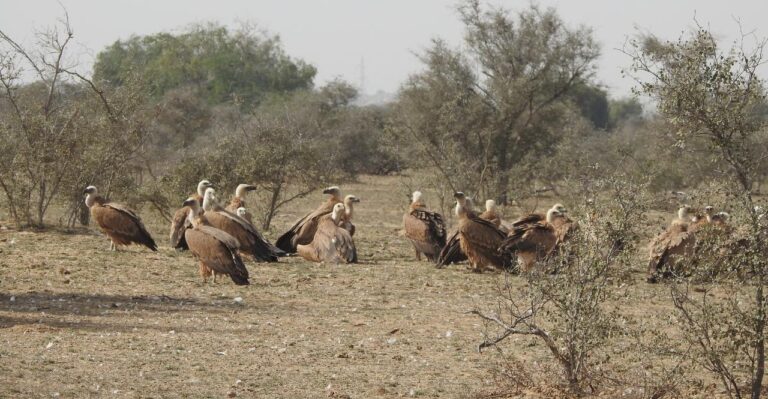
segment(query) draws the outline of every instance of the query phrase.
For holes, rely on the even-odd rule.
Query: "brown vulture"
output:
[[[661,273],[667,273],[674,270],[679,259],[683,257],[692,256],[695,250],[696,244],[696,238],[694,233],[691,229],[692,222],[689,221],[690,206],[684,205],[679,209],[677,218],[672,222],[668,228],[657,236],[649,245],[648,282],[656,282]]]
[[[92,219],[96,221],[103,233],[107,235],[111,240],[110,249],[114,251],[120,246],[126,246],[132,244],[140,244],[145,246],[153,251],[157,251],[157,245],[145,227],[140,217],[132,210],[122,205],[111,202],[98,195],[98,189],[94,186],[89,186],[83,191],[86,196],[85,200],[85,204],[89,207]]]
[[[239,253],[239,241],[231,235],[210,225],[205,214],[201,214],[201,208],[194,196],[183,203],[184,207],[189,209],[188,218],[193,227],[185,231],[185,235],[190,251],[200,262],[200,273],[205,284],[209,276],[213,276],[213,282],[215,283],[217,274],[229,275],[233,282],[238,285],[249,285],[249,274]]]
[[[446,243],[441,250],[437,260],[437,268],[443,268],[453,263],[458,263],[467,260],[467,256],[463,253],[460,245],[459,234],[458,230],[455,230],[448,238]],[[458,193],[462,195],[461,198],[457,198],[457,204],[454,209],[454,213],[458,218],[459,208],[461,207],[471,215],[477,217],[477,215],[473,208],[473,204],[471,198],[467,197],[462,193]]]
[[[354,242],[350,234],[346,229],[339,227],[339,224],[344,216],[345,206],[341,203],[335,204],[331,214],[325,215],[319,218],[315,234],[311,243],[304,245],[300,243],[297,247],[297,253],[305,259],[314,262],[347,263],[357,263],[357,255]]]
[[[247,254],[251,255],[255,261],[276,262],[280,256],[286,256],[285,252],[277,248],[267,241],[255,227],[246,220],[227,210],[221,207],[216,201],[214,188],[208,188],[205,193],[203,204],[206,218],[211,226],[224,231],[236,238],[240,244],[240,251]]]
[[[519,224],[511,231],[500,247],[501,252],[517,256],[521,272],[528,272],[532,270],[537,261],[544,260],[554,252],[558,245],[566,240],[574,223],[554,207],[547,211],[545,219],[534,222]]]
[[[501,270],[510,266],[510,256],[498,250],[507,234],[500,230],[492,223],[484,219],[479,218],[476,214],[467,208],[464,193],[458,192],[453,195],[457,200],[456,211],[459,219],[457,229],[459,242],[461,250],[468,258],[472,271],[481,272],[490,266]]]
[[[441,214],[428,210],[422,196],[421,191],[415,191],[412,195],[412,201],[408,212],[403,217],[403,223],[405,235],[413,244],[417,261],[421,260],[422,252],[430,262],[436,262],[440,252],[446,243],[446,230],[443,218]]]
[[[325,189],[322,193],[330,196],[327,201],[322,204],[314,211],[306,215],[297,221],[291,228],[278,238],[275,246],[288,253],[296,253],[297,245],[301,244],[304,245],[308,244],[313,240],[318,224],[320,217],[331,213],[335,204],[342,203],[341,190],[336,185]]]
[[[236,187],[235,195],[230,202],[226,209],[231,212],[236,212],[240,207],[245,209],[246,205],[244,200],[247,192],[256,190],[258,188],[256,186],[245,184],[241,184]],[[253,218],[250,212],[249,213],[246,209],[244,215],[240,216],[246,219],[249,223],[253,223]]]
[[[170,235],[170,239],[171,247],[180,250],[188,250],[184,233],[187,229],[192,227],[188,217],[189,209],[188,207],[182,207],[176,211],[171,222]],[[207,180],[201,180],[197,187],[197,193],[192,197],[198,201],[198,205],[202,208],[202,201],[206,189],[213,186],[211,182]]]

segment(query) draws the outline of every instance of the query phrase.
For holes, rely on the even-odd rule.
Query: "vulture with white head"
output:
[[[170,233],[170,242],[172,247],[178,250],[187,250],[188,248],[185,238],[185,231],[192,227],[191,223],[188,218],[189,208],[185,206],[179,209],[175,212],[171,222]],[[198,185],[196,194],[191,197],[197,201],[201,209],[204,194],[206,189],[214,186],[209,180],[201,180]]]
[[[226,209],[232,212],[236,212],[240,208],[246,208],[245,197],[248,192],[256,190],[257,188],[256,186],[247,184],[239,184],[236,189],[235,195],[230,202]],[[242,217],[248,221],[249,223],[253,223],[253,218],[250,212],[246,210]]]
[[[320,217],[313,240],[308,244],[299,244],[297,247],[297,253],[305,259],[314,262],[347,263],[357,263],[357,255],[355,245],[351,236],[347,230],[339,226],[345,211],[344,203],[336,203],[331,213]]]
[[[516,255],[521,272],[530,272],[537,262],[545,259],[553,253],[559,243],[565,241],[570,225],[562,213],[554,207],[548,210],[544,220],[528,223],[519,224],[512,230],[504,241],[499,250],[512,256]]]
[[[403,223],[405,235],[411,242],[414,247],[417,260],[421,261],[421,254],[424,254],[429,261],[436,262],[440,252],[446,243],[446,229],[442,214],[428,210],[423,198],[421,191],[415,191],[412,195],[412,201],[408,211],[403,217]]]
[[[90,209],[92,219],[96,221],[103,233],[107,235],[111,240],[110,249],[114,251],[119,246],[126,246],[132,244],[139,244],[145,246],[153,251],[157,251],[157,245],[145,227],[141,219],[136,212],[120,204],[111,202],[98,195],[98,189],[94,186],[89,186],[83,191],[86,196],[85,201],[86,206]]]
[[[439,268],[443,268],[453,263],[458,263],[468,259],[466,255],[461,248],[458,228],[449,236],[445,244],[439,254],[436,267]],[[474,217],[479,217],[473,208],[473,204],[471,198],[467,197],[463,192],[458,192],[453,195],[457,199],[457,203],[454,209],[454,214],[458,219],[460,207],[465,212]]]
[[[296,253],[297,245],[305,245],[311,243],[315,235],[318,225],[319,220],[322,216],[330,214],[336,204],[343,202],[340,188],[336,186],[332,186],[325,189],[322,193],[329,195],[328,200],[322,204],[314,211],[306,215],[297,221],[291,228],[278,238],[276,245],[279,248],[288,253]]]
[[[456,211],[459,219],[457,229],[460,248],[470,262],[470,266],[473,271],[480,272],[489,267],[501,269],[509,267],[510,259],[508,255],[498,251],[506,235],[492,223],[484,219],[479,218],[476,214],[467,208],[464,193],[458,192],[453,195],[457,200],[457,206]]]
[[[360,199],[353,195],[347,195],[344,199],[345,213],[341,216],[341,220],[339,226],[343,228],[349,232],[350,236],[354,236],[355,232],[355,226],[352,222],[353,215],[354,209],[354,204],[360,202]]]
[[[229,275],[233,282],[238,285],[249,285],[249,274],[239,253],[239,243],[237,239],[224,231],[211,226],[196,199],[192,197],[184,202],[184,208],[189,209],[188,218],[193,227],[185,231],[185,237],[191,253],[200,261],[200,273],[205,284],[209,276],[213,276],[213,282],[215,283],[217,274]]]
[[[677,217],[666,230],[661,233],[650,243],[649,248],[648,276],[647,281],[652,283],[656,282],[661,274],[667,272],[674,271],[679,260],[683,258],[692,256],[696,247],[696,238],[694,232],[691,231],[691,222],[689,216],[691,209],[687,204],[678,209]]]
[[[286,256],[285,252],[269,243],[253,225],[241,217],[225,209],[218,204],[215,197],[215,190],[212,188],[208,188],[205,193],[203,204],[206,218],[210,225],[226,232],[236,238],[240,243],[240,248],[241,252],[251,255],[255,261],[276,262],[280,256]]]

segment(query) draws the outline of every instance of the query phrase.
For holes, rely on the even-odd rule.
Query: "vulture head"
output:
[[[563,205],[559,203],[555,204],[551,209],[552,209],[556,210],[558,213],[563,214],[567,213],[567,208]]]
[[[485,204],[487,212],[488,211],[495,211],[497,207],[495,200],[489,199],[487,199]]]
[[[86,188],[82,194],[86,195],[85,202],[86,206],[90,208],[94,204],[95,200],[95,197],[98,193],[97,188],[93,185],[86,187]]]
[[[678,218],[682,220],[685,220],[691,211],[691,206],[689,205],[683,205],[678,211]]]
[[[457,202],[455,209],[455,214],[460,217],[462,214],[466,214],[468,203],[468,199],[463,192],[455,192],[454,197]]]
[[[564,215],[563,214],[563,213],[559,211],[554,207],[547,211],[546,218],[547,223],[553,223],[556,218]]]
[[[342,213],[343,215],[345,211],[345,207],[343,203],[338,203],[334,205],[333,210],[331,215],[332,219],[335,223],[339,223]]]
[[[205,190],[208,188],[212,188],[213,184],[208,180],[205,179],[200,181],[197,187],[197,191],[198,195],[203,196],[204,196]]]
[[[237,215],[244,218],[246,214],[246,208],[242,207],[238,207],[236,211]]]
[[[413,204],[414,203],[419,203],[422,199],[423,194],[419,191],[414,191],[411,196],[410,198]]]
[[[341,191],[339,187],[337,186],[331,186],[323,190],[323,194],[327,194],[332,196],[334,198],[341,200]]]
[[[345,205],[346,204],[355,203],[359,203],[360,201],[360,199],[353,195],[347,195],[344,200]]]
[[[245,196],[246,192],[253,191],[257,189],[257,187],[253,185],[245,184],[242,184],[238,185],[235,192],[235,196],[241,198]]]
[[[200,209],[198,201],[193,197],[189,197],[183,202],[182,207],[188,207],[191,209],[188,213],[187,219],[193,224],[196,216],[200,213]]]
[[[713,215],[712,218],[712,222],[718,224],[723,224],[727,222],[730,216],[728,213],[724,212],[720,212],[718,213]]]
[[[203,198],[203,208],[205,211],[209,211],[213,207],[215,200],[215,189],[210,187],[205,190],[205,192]]]

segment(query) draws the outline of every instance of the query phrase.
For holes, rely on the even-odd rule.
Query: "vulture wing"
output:
[[[191,252],[204,264],[215,272],[229,275],[235,284],[240,285],[248,285],[249,274],[238,252],[239,243],[237,239],[223,231],[209,226],[202,225],[186,231],[185,236]]]
[[[442,268],[454,263],[461,262],[467,260],[467,256],[463,253],[461,249],[458,231],[455,231],[449,238],[445,246],[440,251],[437,261],[437,267]]]
[[[327,201],[314,211],[306,215],[297,221],[291,228],[277,239],[276,246],[287,253],[295,253],[299,244],[305,245],[310,243],[313,239],[318,225],[318,220],[320,217],[331,213],[337,201]]]
[[[107,203],[102,206],[95,205],[91,209],[91,214],[101,228],[116,244],[123,245],[128,245],[132,243],[142,244],[153,251],[157,251],[157,245],[145,227],[139,216],[133,211],[126,207],[119,204],[111,203]]]
[[[191,207],[182,207],[176,211],[171,222],[170,235],[170,241],[172,248],[184,250],[188,250],[189,248],[186,242],[185,235],[185,231],[192,226],[187,217]]]

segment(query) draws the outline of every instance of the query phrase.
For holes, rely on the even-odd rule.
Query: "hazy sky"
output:
[[[168,0],[111,0],[107,1],[59,0],[68,10],[78,46],[79,57],[83,70],[89,70],[97,51],[118,39],[164,31],[177,31],[194,22],[214,21],[231,26],[244,22],[252,22],[281,38],[288,53],[314,64],[318,69],[317,84],[338,76],[359,85],[364,70],[364,92],[373,93],[379,90],[394,92],[409,74],[419,70],[422,66],[413,54],[428,46],[431,38],[440,37],[457,46],[462,45],[463,28],[457,17],[454,0],[253,0],[212,1]],[[738,32],[737,18],[746,30],[755,30],[759,36],[768,36],[768,27],[764,22],[768,12],[768,0],[650,0],[638,1],[582,0],[538,0],[539,5],[556,7],[564,20],[571,25],[584,24],[592,27],[604,51],[599,63],[598,78],[614,96],[628,94],[633,82],[622,78],[620,70],[628,65],[627,57],[616,51],[637,28],[671,39],[678,37],[683,30],[693,25],[693,16],[727,42],[734,40]],[[20,42],[30,44],[34,38],[33,30],[52,25],[62,14],[59,2],[52,0],[0,0],[0,28]],[[493,0],[494,4],[513,10],[528,6],[529,1]]]

